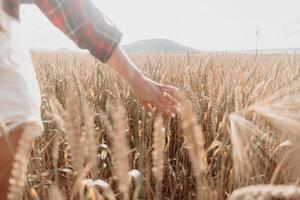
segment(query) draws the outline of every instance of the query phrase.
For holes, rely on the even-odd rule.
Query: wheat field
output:
[[[112,199],[181,200],[189,199],[214,200],[230,199],[234,200],[275,199],[300,199],[299,177],[300,111],[300,57],[294,54],[262,55],[235,55],[227,53],[217,53],[192,55],[132,55],[134,60],[148,76],[159,82],[176,86],[183,91],[174,95],[180,102],[180,109],[175,117],[166,116],[159,113],[146,113],[134,96],[128,84],[106,65],[101,64],[92,57],[84,54],[58,53],[32,53],[42,91],[42,114],[46,132],[31,145],[32,149],[29,160],[19,161],[19,173],[13,174],[14,181],[11,199],[58,200],[68,199],[81,200]],[[22,195],[16,193],[24,186]]]

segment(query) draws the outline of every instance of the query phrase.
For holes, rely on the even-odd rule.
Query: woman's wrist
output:
[[[145,77],[144,76],[142,72],[132,61],[123,50],[119,47],[117,47],[110,58],[107,63],[113,68],[122,76],[124,77],[126,81],[127,81],[132,85],[138,81],[136,80],[141,80]]]
[[[130,85],[134,86],[138,81],[139,80],[144,79],[144,76],[142,72],[137,68],[132,68],[128,73],[128,77],[126,77],[126,79],[130,84]]]

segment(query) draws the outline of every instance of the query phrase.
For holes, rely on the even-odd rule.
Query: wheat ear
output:
[[[8,200],[18,200],[20,199],[27,180],[27,174],[29,159],[29,157],[31,149],[31,144],[33,140],[32,134],[33,135],[35,135],[37,130],[35,129],[35,125],[29,123],[24,125],[23,133],[22,134],[17,151],[15,155],[15,160],[13,164],[12,173],[11,177],[9,181],[10,186],[9,187]]]
[[[299,198],[300,196],[300,188],[296,186],[292,185],[252,185],[254,186],[249,186],[238,189],[233,192],[229,199],[232,200],[242,200],[246,199],[246,197],[251,200],[262,199],[270,199],[277,198],[275,199],[282,198],[288,199],[293,198]]]
[[[125,133],[125,131],[127,124],[127,120],[125,109],[120,103],[117,103],[116,109],[114,110],[113,115],[113,119],[115,126],[116,132],[109,134],[112,139],[112,155],[114,159],[114,173],[116,174],[119,184],[119,188],[122,193],[123,193],[124,197],[125,200],[128,199],[128,196],[130,180],[128,174],[130,168],[129,167],[129,162],[128,157],[129,149]]]
[[[163,122],[163,118],[160,114],[156,119],[154,123],[153,142],[152,160],[153,164],[152,172],[154,177],[156,181],[156,198],[160,200],[160,195],[161,191],[163,178],[164,158],[165,137],[165,130]]]
[[[197,199],[207,199],[209,194],[207,190],[208,188],[208,184],[205,175],[208,166],[207,161],[206,155],[204,147],[205,142],[204,141],[203,134],[201,126],[197,123],[197,118],[193,110],[191,102],[186,98],[184,94],[177,94],[178,98],[179,98],[182,105],[180,112],[182,118],[182,122],[183,134],[185,138],[186,142],[186,147],[188,151],[189,156],[192,162],[193,172],[195,176],[196,180],[197,188]]]

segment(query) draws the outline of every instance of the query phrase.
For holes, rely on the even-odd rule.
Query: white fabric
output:
[[[33,131],[34,136],[39,136],[43,130],[43,126],[40,111],[40,91],[36,75],[29,52],[23,43],[20,25],[18,21],[0,11],[0,24],[5,29],[5,33],[0,32],[0,123],[4,124],[8,133],[12,130],[23,123],[30,122],[36,126],[36,131]]]

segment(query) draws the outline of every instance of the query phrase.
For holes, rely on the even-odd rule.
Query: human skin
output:
[[[142,72],[132,61],[120,47],[117,47],[114,51],[107,63],[122,76],[124,77],[131,86],[137,98],[147,111],[152,112],[155,110],[168,114],[172,114],[176,111],[178,103],[170,94],[178,90],[177,88],[170,86],[161,84],[156,82],[145,76]]]

